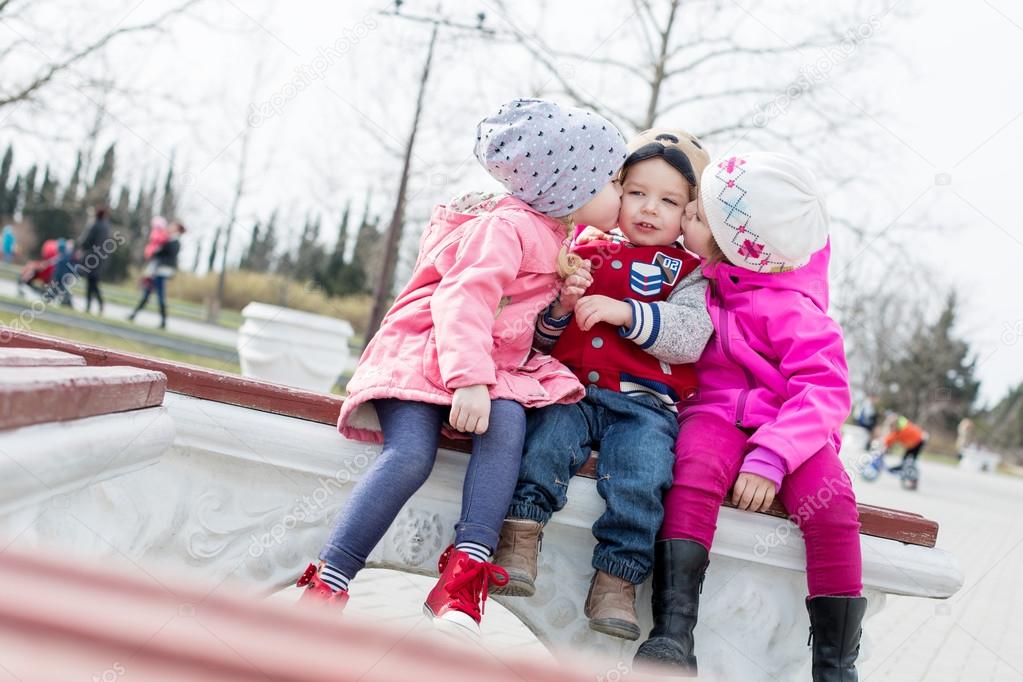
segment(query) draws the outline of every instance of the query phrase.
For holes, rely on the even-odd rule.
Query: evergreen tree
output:
[[[164,184],[162,197],[160,207],[160,214],[164,216],[169,221],[175,219],[177,210],[176,207],[177,200],[173,186],[174,162],[172,157],[168,170]]]
[[[936,322],[930,325],[920,325],[901,358],[882,374],[882,383],[889,388],[885,403],[914,420],[920,421],[932,428],[953,432],[961,419],[969,414],[979,390],[979,380],[975,378],[976,361],[967,342],[956,337],[954,333],[958,302],[953,291],[948,296],[944,307]]]
[[[118,201],[116,205],[111,212],[111,223],[127,228],[131,219],[131,206],[130,189],[126,186],[122,186],[120,190]]]
[[[338,256],[342,265],[345,261],[349,232],[349,223],[351,204],[350,199],[345,206],[339,226],[338,232],[338,236],[333,255]]]
[[[319,235],[321,227],[321,220],[318,215],[314,220],[307,216],[296,255],[295,265],[297,278],[304,280],[313,279],[323,266],[323,251],[319,244]]]
[[[152,207],[148,200],[144,185],[140,185],[134,206],[128,214],[125,225],[126,235],[130,243],[130,261],[139,264],[143,262],[144,247],[147,240],[149,224],[152,216]]]
[[[260,230],[262,224],[257,220],[253,226],[249,244],[238,266],[242,269],[256,271],[252,264],[254,255],[259,251],[261,240]]]
[[[351,293],[372,293],[373,285],[371,275],[377,272],[382,260],[382,236],[378,228],[379,218],[374,218],[371,213],[372,197],[372,189],[368,189],[365,200],[363,215],[357,231],[352,256],[348,264],[350,271],[347,275],[347,280],[351,283],[359,283],[359,288]]]
[[[350,265],[355,272],[354,277],[363,283],[363,291],[369,294],[372,286],[370,277],[379,270],[382,258],[382,243],[381,234],[377,227],[378,219],[370,220],[368,216],[363,219],[358,232]]]
[[[22,212],[31,224],[36,238],[39,244],[51,239],[76,237],[73,220],[71,214],[61,206],[58,200],[59,185],[47,166],[44,171],[44,176],[42,184],[37,196],[38,201],[34,202],[31,209]]]
[[[82,168],[83,160],[81,150],[77,154],[76,163],[68,186],[65,191],[62,202],[68,210],[76,210],[81,207],[79,205],[78,190]]]
[[[285,251],[276,262],[275,268],[275,272],[285,277],[292,277],[295,272],[295,264],[293,254],[289,251]]]
[[[88,189],[85,196],[86,205],[94,206],[101,204],[106,205],[110,204],[115,166],[115,143],[112,143],[105,152],[100,166],[97,170],[93,183]]]
[[[265,229],[260,221],[254,225],[252,237],[248,248],[241,262],[240,267],[254,272],[269,272],[272,264],[274,251],[276,246],[275,226],[277,217],[276,209],[271,215]]]
[[[34,163],[29,169],[25,176],[23,184],[23,199],[20,206],[20,210],[24,213],[30,212],[38,202],[38,199],[35,186],[35,182],[37,173],[37,167]]]
[[[216,272],[216,263],[218,247],[222,228],[219,225],[216,229],[212,239],[208,260],[208,267],[207,272],[212,273]]]
[[[0,215],[4,220],[11,219],[16,214],[22,190],[21,184],[22,182],[20,175],[16,175],[13,185],[3,194],[4,204],[0,206]]]
[[[1023,383],[1010,390],[1004,398],[992,408],[979,416],[977,423],[977,439],[985,446],[1006,455],[1014,455],[1017,460],[1023,459]]]
[[[120,235],[123,239],[117,240],[118,246],[113,252],[108,255],[104,267],[104,277],[112,281],[117,281],[127,277],[132,260],[132,250],[136,237],[130,232],[129,225],[132,219],[130,189],[126,186],[122,186],[119,192],[117,204],[111,210],[109,216],[111,227],[111,236]]]
[[[151,219],[154,215],[158,215],[156,212],[157,206],[156,199],[158,188],[158,180],[154,177],[152,185],[149,188],[145,195],[145,205],[148,209],[145,218],[143,226],[145,236],[148,238],[151,226]],[[167,218],[167,216],[162,217]]]
[[[13,160],[13,152],[12,145],[8,144],[2,160],[0,160],[0,218],[4,219],[13,217],[13,210],[9,213],[5,210],[10,204],[8,189],[8,183]]]
[[[41,187],[38,194],[38,207],[43,208],[49,208],[57,206],[58,185],[56,179],[51,176],[48,164],[44,170],[44,175]]]
[[[258,263],[261,271],[269,272],[273,263],[277,247],[277,236],[276,232],[277,228],[278,212],[276,208],[271,214],[264,232],[260,250]]]
[[[195,243],[194,260],[191,269],[191,273],[197,273],[200,264],[200,260],[202,248],[202,238],[196,238]]]
[[[350,201],[345,207],[339,227],[339,233],[335,248],[321,271],[316,274],[315,280],[318,285],[331,296],[342,296],[362,292],[366,288],[365,275],[361,268],[346,262],[345,253],[347,249],[349,227],[350,207]]]

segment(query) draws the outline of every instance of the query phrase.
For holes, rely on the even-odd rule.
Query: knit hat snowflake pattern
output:
[[[605,118],[585,110],[536,99],[518,99],[504,104],[497,113],[482,120],[478,125],[475,154],[482,166],[514,196],[549,217],[563,217],[584,206],[613,179],[626,157],[626,143],[620,132]]]
[[[829,228],[824,202],[812,173],[802,162],[786,155],[768,152],[750,152],[730,155],[715,160],[703,170],[700,193],[709,228],[717,244],[733,264],[755,272],[784,272],[807,265],[811,256],[826,245]]]

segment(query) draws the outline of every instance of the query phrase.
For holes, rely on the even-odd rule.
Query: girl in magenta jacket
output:
[[[732,500],[741,510],[765,511],[777,495],[805,539],[814,680],[853,680],[866,599],[861,596],[861,562],[858,514],[851,483],[838,457],[840,429],[851,408],[841,327],[828,315],[828,228],[824,206],[811,173],[797,160],[778,154],[756,152],[731,156],[713,162],[703,171],[698,200],[689,204],[683,232],[686,247],[709,256],[702,270],[709,281],[707,303],[715,331],[696,367],[700,387],[697,399],[680,405],[674,484],[665,497],[665,519],[655,551],[654,604],[655,627],[637,653],[637,660],[662,662],[694,675],[696,671],[693,636],[701,586],[721,504],[732,487]]]
[[[440,431],[472,438],[472,451],[464,481],[461,518],[455,528],[455,543],[439,557],[440,578],[424,604],[425,613],[438,625],[477,636],[489,584],[507,582],[506,571],[489,562],[517,480],[525,432],[525,408],[580,400],[584,389],[568,369],[548,356],[529,358],[535,320],[560,291],[559,256],[570,230],[579,222],[609,228],[616,223],[621,193],[611,182],[627,154],[624,139],[611,123],[592,113],[539,100],[515,100],[478,124],[475,153],[482,166],[509,191],[510,197],[466,200],[437,208],[421,240],[420,253],[411,278],[368,345],[351,380],[337,427],[346,437],[383,443],[380,455],[352,491],[320,556],[320,568],[311,564],[297,584],[306,587],[302,600],[327,602],[341,609],[348,600],[347,587],[403,506],[428,477],[435,461]]]

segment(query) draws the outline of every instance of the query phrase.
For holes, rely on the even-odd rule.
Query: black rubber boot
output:
[[[665,540],[656,542],[652,601],[654,625],[647,640],[640,646],[634,658],[634,665],[654,664],[661,667],[661,671],[677,676],[695,677],[697,673],[693,631],[697,623],[700,591],[708,564],[708,550],[693,540]]]
[[[861,625],[867,606],[867,599],[863,597],[836,597],[825,596],[806,599],[806,604],[810,620],[810,639],[812,643],[812,682],[857,682],[858,676],[855,665],[858,654],[862,629]]]

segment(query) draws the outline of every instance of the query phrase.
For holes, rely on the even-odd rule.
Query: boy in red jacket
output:
[[[595,571],[585,608],[592,630],[625,639],[636,640],[640,633],[635,611],[635,586],[645,581],[652,571],[654,543],[663,518],[662,494],[671,486],[677,425],[675,404],[695,393],[697,382],[691,364],[699,358],[713,329],[705,304],[706,283],[698,269],[699,260],[679,246],[685,205],[696,195],[697,179],[710,159],[695,137],[681,130],[648,130],[633,141],[620,178],[623,194],[618,226],[625,238],[604,238],[572,249],[588,265],[568,279],[559,299],[538,320],[533,349],[551,354],[570,368],[588,389],[581,403],[545,407],[528,414],[527,437],[517,488],[502,533],[495,562],[507,569],[511,582],[494,593],[525,596],[533,595],[539,541],[543,525],[565,505],[568,482],[597,448],[598,492],[608,507],[592,528],[597,541],[592,561]]]

